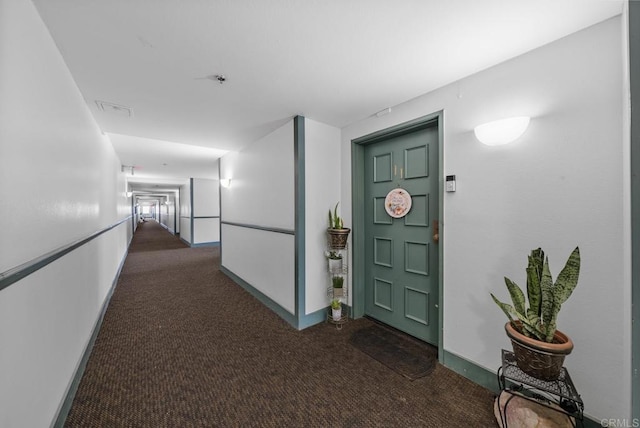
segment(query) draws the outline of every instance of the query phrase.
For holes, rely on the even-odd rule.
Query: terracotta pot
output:
[[[514,321],[505,323],[505,329],[508,337],[511,339],[514,353],[518,367],[524,372],[535,378],[547,381],[550,381],[558,379],[563,365],[565,356],[570,354],[573,348],[573,343],[569,337],[556,329],[553,342],[549,343],[528,337],[521,333],[521,321]]]

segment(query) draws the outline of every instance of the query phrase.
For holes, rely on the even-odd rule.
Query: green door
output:
[[[365,166],[364,198],[365,202],[365,314],[418,338],[438,345],[438,315],[439,287],[437,238],[433,222],[438,220],[438,126],[429,127],[365,146],[364,154]],[[410,195],[411,207],[407,214],[401,218],[402,210],[389,214],[385,207],[385,200],[390,191],[403,188]]]

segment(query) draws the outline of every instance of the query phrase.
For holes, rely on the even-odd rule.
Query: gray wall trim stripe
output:
[[[295,315],[289,312],[273,300],[264,294],[240,277],[225,267],[221,265],[219,270],[226,275],[236,283],[256,298],[288,323],[295,328],[297,328],[297,321]]]
[[[634,1],[628,1],[629,21],[629,66],[631,118],[630,154],[631,228],[631,298],[632,317],[631,340],[631,356],[632,360],[631,375],[631,409],[632,417],[640,421],[640,80],[637,76],[640,76],[640,2]]]
[[[105,315],[111,299],[116,287],[122,270],[128,254],[128,247],[121,260],[110,289],[106,297],[95,323],[90,337],[81,359],[77,367],[74,375],[58,411],[57,416],[52,427],[59,428],[64,427],[66,419],[71,408],[81,380],[85,371],[87,364],[102,324]]]
[[[499,387],[496,372],[485,369],[466,359],[448,351],[444,350],[442,353],[442,358],[440,362],[446,367],[472,381],[495,393],[499,393]],[[496,369],[499,364],[500,358],[500,354],[499,350],[496,354],[496,358],[497,364]]]
[[[197,219],[213,219],[220,218],[220,216],[195,216],[192,218]]]
[[[85,237],[47,253],[4,272],[0,273],[0,290],[4,289],[18,281],[35,272],[94,239],[131,219],[131,214],[123,219]]]
[[[220,246],[220,242],[218,241],[212,241],[208,242],[193,244],[190,245],[191,248],[213,247],[217,247]]]
[[[295,230],[277,228],[273,227],[269,227],[251,224],[233,222],[225,221],[221,221],[221,225],[226,225],[239,227],[255,229],[270,232],[294,235],[296,234]]]
[[[296,116],[293,121],[294,129],[294,148],[294,210],[295,236],[294,251],[295,255],[294,268],[294,292],[295,314],[297,318],[298,324],[305,315],[306,289],[306,283],[305,278],[306,274],[305,263],[306,256],[305,239],[305,118],[302,116]]]

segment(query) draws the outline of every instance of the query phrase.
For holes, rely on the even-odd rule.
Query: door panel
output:
[[[426,341],[437,344],[438,336],[438,312],[436,307],[438,300],[438,247],[432,240],[433,232],[431,222],[438,216],[438,136],[437,127],[433,126],[403,135],[397,136],[366,146],[364,151],[365,167],[365,206],[373,208],[365,210],[365,314]],[[404,218],[394,218],[388,215],[384,206],[385,196],[396,187],[403,187],[412,196],[412,208]]]

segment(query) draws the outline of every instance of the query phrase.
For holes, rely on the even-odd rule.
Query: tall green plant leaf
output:
[[[552,321],[554,309],[553,283],[549,267],[548,259],[546,256],[543,266],[541,282],[540,289],[541,287],[541,315],[542,323],[545,327]]]
[[[516,315],[514,308],[510,305],[499,301],[491,292],[491,296],[496,304],[501,308],[510,321],[513,321],[513,317],[517,317],[517,313]]]
[[[564,267],[556,279],[554,290],[554,299],[557,304],[560,305],[568,299],[577,285],[580,268],[580,256],[579,247],[576,247],[569,257]]]
[[[526,314],[525,303],[526,303],[525,296],[523,292],[518,285],[506,277],[504,277],[505,283],[511,297],[515,311],[521,314]]]
[[[541,282],[544,259],[544,253],[541,248],[539,248],[531,251],[531,254],[528,258],[528,266],[526,270],[527,274],[527,293],[530,310],[534,311],[539,317],[541,312]]]
[[[554,318],[546,327],[546,332],[545,337],[541,339],[549,343],[552,343],[556,330],[557,326],[556,323],[556,319],[558,311],[556,311],[555,314]],[[558,305],[558,309],[559,307],[561,305]]]

